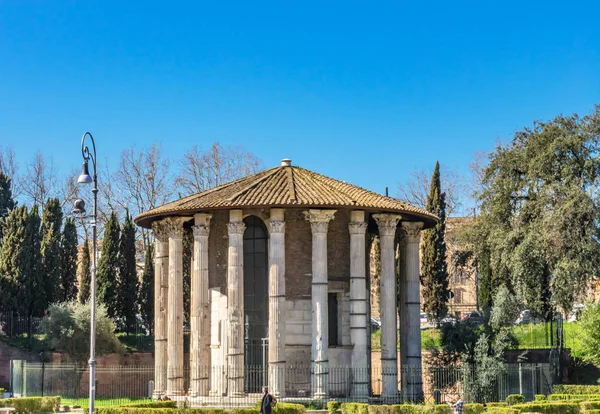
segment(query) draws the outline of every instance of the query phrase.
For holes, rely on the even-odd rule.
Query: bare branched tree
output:
[[[433,170],[415,169],[404,183],[398,184],[398,198],[416,207],[425,208],[430,188],[431,177]],[[466,185],[464,177],[456,171],[442,165],[441,168],[441,183],[442,189],[446,194],[447,212],[448,216],[460,214],[464,201],[467,196],[466,191]]]
[[[207,151],[201,151],[197,145],[193,147],[185,153],[180,162],[180,170],[177,179],[177,184],[181,188],[182,196],[198,193],[214,187],[257,172],[261,166],[261,161],[253,154],[240,147],[223,146],[217,142],[212,145]]]
[[[118,168],[112,176],[115,187],[109,199],[113,207],[120,205],[128,208],[130,213],[134,216],[154,208],[169,201],[174,192],[174,186],[170,170],[170,161],[163,156],[161,145],[155,144],[138,152],[133,147],[122,151]],[[141,232],[145,251],[150,235],[143,228]],[[103,185],[110,184],[106,181]],[[114,197],[116,193],[119,197]]]
[[[473,160],[469,166],[470,173],[471,177],[467,185],[467,190],[470,196],[475,200],[477,200],[478,194],[480,194],[484,189],[485,182],[484,177],[485,170],[488,164],[489,158],[489,152],[477,152],[474,156]],[[475,209],[477,209],[479,204],[475,201]]]
[[[14,151],[11,147],[5,148],[0,145],[0,172],[7,176],[11,181],[11,189],[13,197],[18,197],[21,193],[22,189],[20,185],[21,184],[17,174],[18,174],[18,165],[16,161],[16,157]]]
[[[42,153],[38,151],[27,166],[26,172],[21,181],[22,193],[30,204],[39,206],[42,210],[48,198],[56,196],[58,191],[58,178],[57,171],[52,158],[46,158]]]

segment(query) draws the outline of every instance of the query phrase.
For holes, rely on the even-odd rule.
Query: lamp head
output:
[[[76,214],[80,214],[85,213],[85,204],[84,200],[77,198],[74,202],[73,208],[72,212]]]
[[[93,179],[90,175],[89,173],[88,162],[89,161],[85,160],[82,167],[82,172],[78,178],[78,183],[81,184],[89,184],[93,183]]]

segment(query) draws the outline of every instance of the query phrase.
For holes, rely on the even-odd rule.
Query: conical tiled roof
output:
[[[361,209],[374,212],[388,212],[404,214],[416,220],[424,221],[427,228],[433,226],[438,218],[434,215],[424,210],[362,188],[318,174],[303,168],[282,163],[282,166],[269,169],[247,177],[166,204],[143,213],[135,218],[136,224],[149,228],[152,222],[163,217],[178,215],[186,215],[218,209],[226,209],[260,207],[277,207],[288,208],[299,207],[310,208]]]

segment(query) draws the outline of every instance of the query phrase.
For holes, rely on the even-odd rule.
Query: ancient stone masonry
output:
[[[379,228],[381,252],[381,274],[380,278],[381,306],[380,314],[382,327],[381,332],[381,356],[382,378],[382,397],[393,397],[398,394],[397,347],[397,317],[396,304],[397,296],[395,271],[394,244],[397,223],[400,219],[400,215],[394,214],[374,214],[374,218]]]
[[[191,384],[189,394],[193,396],[207,396],[209,392],[210,340],[209,287],[208,264],[208,241],[210,230],[211,214],[195,214],[195,224],[192,228],[194,236],[193,259],[191,282],[191,308],[190,312],[191,346],[190,352],[191,356],[190,366],[191,374]]]
[[[315,397],[320,398],[328,395],[328,348],[329,344],[328,329],[328,288],[327,265],[327,234],[329,221],[333,219],[336,210],[310,210],[304,214],[311,225],[312,237],[312,328],[313,335],[312,352],[313,383],[315,388],[314,393]]]
[[[155,239],[154,268],[154,287],[155,291],[154,310],[154,316],[155,360],[155,381],[154,396],[157,398],[165,394],[167,387],[167,344],[166,325],[167,315],[168,285],[169,247],[167,229],[163,222],[153,222],[152,228]]]

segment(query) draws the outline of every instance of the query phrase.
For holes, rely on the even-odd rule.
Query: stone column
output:
[[[280,398],[285,396],[285,368],[286,364],[285,357],[285,242],[285,231],[284,210],[273,208],[269,223],[270,228],[269,251],[269,351],[268,359],[269,365],[269,392],[276,397]]]
[[[153,398],[157,399],[164,395],[167,389],[167,338],[166,331],[168,288],[168,273],[169,251],[168,236],[166,230],[166,226],[161,222],[153,222],[152,229],[155,237],[154,252],[154,331],[155,353],[155,382]]]
[[[207,396],[209,391],[210,355],[210,324],[209,301],[208,254],[208,246],[211,214],[195,214],[195,224],[192,228],[194,236],[192,272],[191,278],[190,313],[190,349],[190,369],[191,373],[190,396]]]
[[[402,356],[402,373],[407,376],[406,381],[402,381],[408,389],[402,392],[412,401],[419,401],[423,400],[422,376],[420,317],[420,236],[423,226],[423,222],[401,222],[406,236],[404,256],[406,264],[400,267],[406,272],[401,279],[404,285],[406,302],[404,306],[406,310],[406,321],[402,321],[401,329],[402,339],[407,344],[403,349],[406,353],[406,357]]]
[[[244,383],[244,292],[243,265],[243,237],[246,226],[243,222],[242,210],[230,210],[230,221],[227,225],[229,238],[228,257],[227,288],[228,324],[228,394],[232,396],[243,396],[245,392]]]
[[[350,240],[350,329],[351,343],[353,347],[352,354],[352,367],[354,371],[352,382],[352,395],[356,397],[368,397],[369,389],[367,333],[367,300],[366,277],[366,232],[367,226],[364,211],[352,211],[349,224]]]
[[[167,395],[172,396],[185,395],[184,386],[183,329],[183,268],[182,243],[184,230],[183,225],[189,218],[180,218],[168,218],[164,220],[167,230],[169,238],[169,274],[168,307],[167,348],[168,359],[167,368]]]
[[[398,393],[398,368],[397,345],[397,300],[394,242],[397,224],[401,215],[391,214],[377,214],[373,216],[379,227],[381,259],[380,294],[381,336],[381,358],[382,380],[382,397],[396,397]]]
[[[318,398],[328,397],[328,348],[329,344],[328,331],[328,281],[327,258],[327,241],[328,223],[334,216],[336,210],[311,210],[305,213],[306,219],[310,221],[312,234],[312,335],[313,389],[313,397]]]

